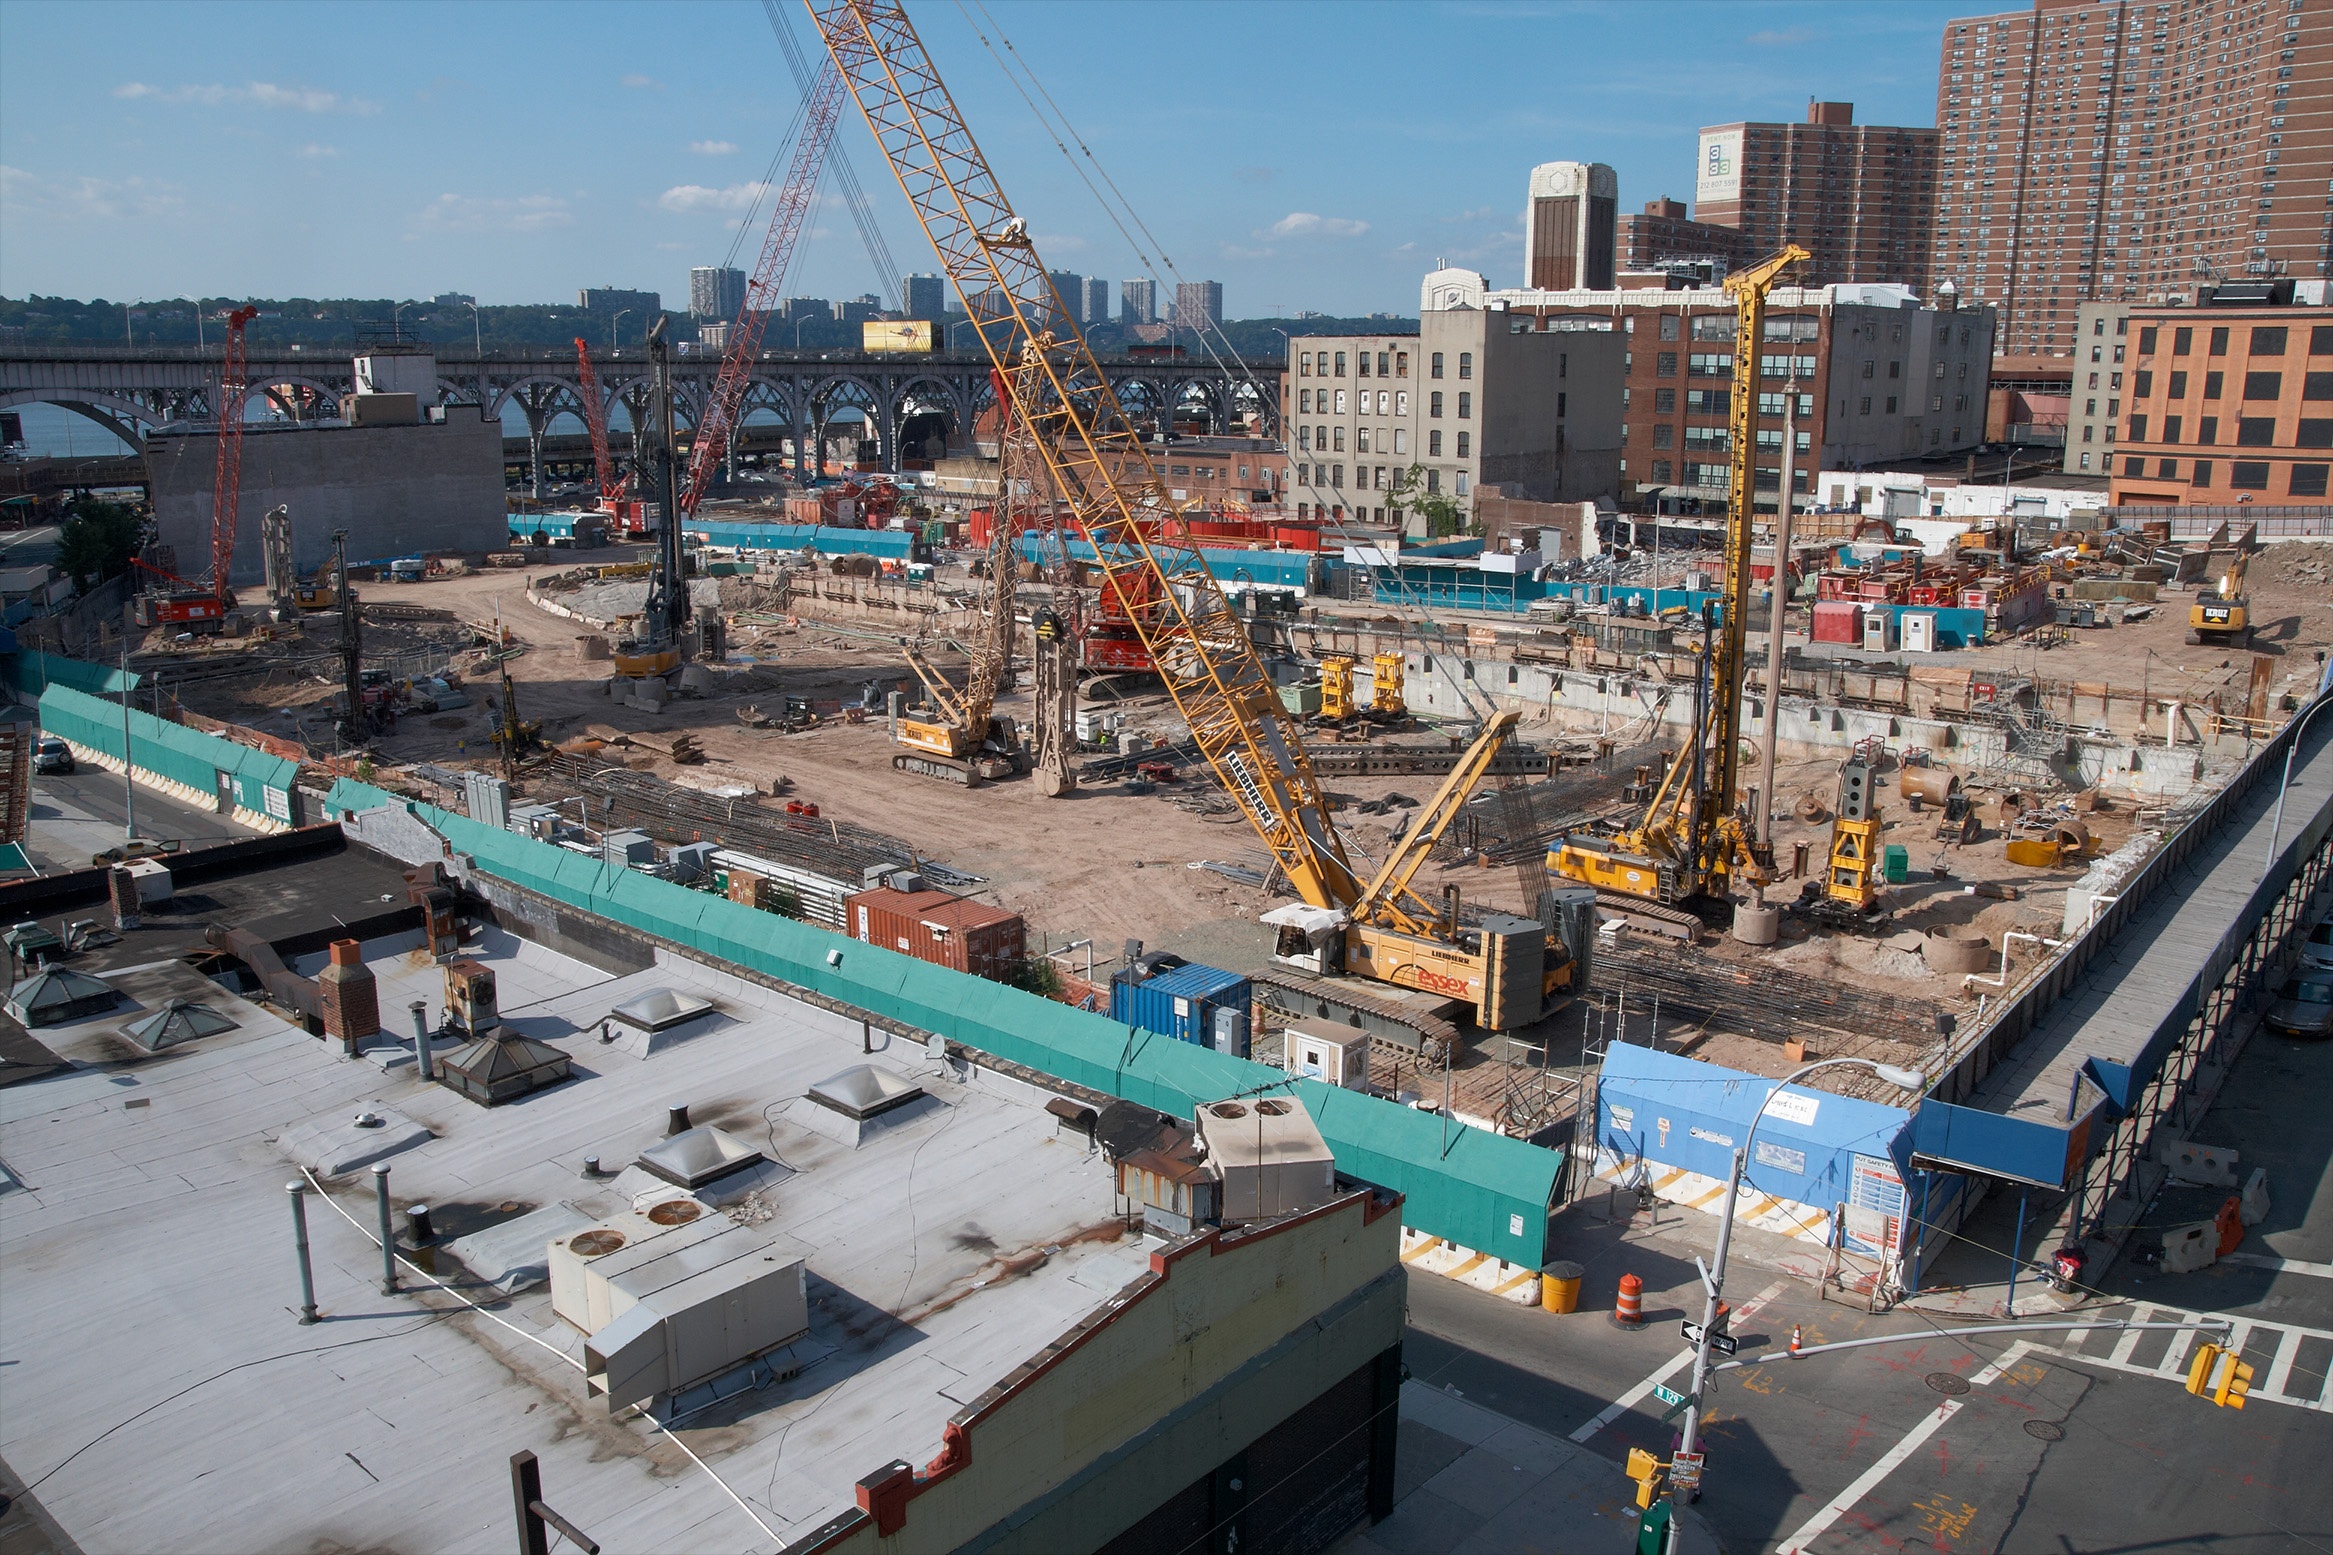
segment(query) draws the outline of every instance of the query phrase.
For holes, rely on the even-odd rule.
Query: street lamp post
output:
[[[955,334],[956,330],[969,327],[977,329],[977,321],[969,318],[952,323],[948,329],[948,337],[951,351],[954,349]]]
[[[2321,687],[2311,707],[2302,713],[2296,722],[2279,786],[2277,802],[2272,818],[2271,834],[2259,877],[2263,880],[2276,859],[2286,792],[2289,787],[2293,765],[2306,726],[2317,714],[2333,703],[2333,696],[2327,696],[2327,688]],[[2328,683],[2333,685],[2333,670],[2328,670]]]
[[[1773,1099],[1789,1086],[1820,1069],[1847,1065],[1868,1069],[1887,1082],[1917,1095],[1926,1089],[1926,1077],[1918,1070],[1883,1064],[1868,1059],[1845,1057],[1820,1060],[1802,1067],[1769,1088],[1732,1158],[1730,1177],[1712,1266],[1705,1275],[1705,1309],[1698,1338],[1679,1454],[1692,1455],[1698,1451],[1702,1392],[1707,1380],[1711,1350],[1739,1196],[1757,1128]],[[1678,1525],[1672,1518],[1669,1539],[1670,1550],[1675,1550]]]
[[[472,301],[466,305],[473,314],[474,338],[474,353],[482,357],[482,330],[480,324],[478,306]]]
[[[397,303],[393,308],[392,321],[393,341],[401,342],[401,314],[404,308],[412,305],[411,301]]]
[[[618,348],[618,334],[621,319],[634,310],[628,309],[617,310],[611,322],[611,354]]]

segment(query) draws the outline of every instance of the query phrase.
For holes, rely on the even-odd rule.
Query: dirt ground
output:
[[[1255,965],[1269,947],[1256,915],[1278,903],[1258,886],[1197,866],[1206,860],[1261,874],[1269,863],[1256,836],[1199,767],[1146,795],[1112,782],[1049,801],[1023,780],[968,790],[895,771],[881,715],[850,725],[835,710],[868,687],[907,679],[895,649],[883,639],[803,626],[741,626],[714,695],[676,698],[658,713],[617,704],[608,696],[609,662],[584,658],[580,642],[593,629],[528,604],[525,584],[551,567],[364,587],[367,603],[424,608],[441,618],[369,628],[368,643],[448,652],[467,640],[465,623],[502,623],[526,651],[510,663],[522,712],[556,742],[602,724],[659,744],[685,729],[706,749],[706,764],[683,769],[633,750],[634,763],[689,786],[785,790],[832,816],[904,839],[925,856],[986,879],[975,894],[1023,914],[1040,949],[1090,938],[1097,972],[1115,963],[1127,938],[1220,965]],[[1996,815],[1986,808],[1984,837],[1970,847],[1936,841],[1934,810],[1915,817],[1882,773],[1883,841],[1908,848],[1912,875],[1896,892],[1893,936],[1811,935],[1787,921],[1782,946],[1758,951],[1706,934],[1697,953],[1726,960],[1767,958],[1796,972],[1956,1009],[1974,1007],[1959,978],[1932,973],[1917,951],[1923,930],[1945,924],[2056,934],[2065,891],[2087,864],[2035,871],[2007,863]],[[2169,591],[2150,617],[2080,633],[2048,651],[2014,644],[1953,659],[2057,680],[2102,679],[2192,698],[2222,686],[2240,695],[2249,662],[2242,653],[2184,644],[2187,594]],[[324,745],[337,673],[329,624],[295,648],[320,660],[265,675],[203,682],[199,663],[228,645],[209,644],[170,669],[188,706]],[[2333,544],[2275,546],[2254,561],[2250,583],[2260,651],[2283,662],[2286,688],[2314,682],[2322,649],[2333,646]],[[475,653],[467,658],[470,707],[407,718],[377,746],[387,764],[492,765],[495,690]],[[1586,1014],[1558,1016],[1517,1046],[1470,1054],[1468,1088],[1485,1107],[1513,1082],[1508,1058],[1574,1065],[1589,1037]],[[1530,866],[1486,865],[1446,843],[1418,880],[1430,897],[1452,883],[1479,906],[1524,911],[1537,874]],[[1367,861],[1383,858],[1397,814],[1360,815],[1352,805],[1398,792],[1425,800],[1436,778],[1330,779],[1349,845]],[[1738,1035],[1668,1028],[1662,1038],[1734,1068],[1780,1074],[1786,1066],[1778,1046]],[[742,728],[735,710],[749,701],[774,711],[782,694],[810,695],[824,716],[815,731],[786,735]],[[1819,875],[1831,828],[1785,815],[1776,825],[1776,853],[1786,866],[1802,841]],[[1129,730],[1172,741],[1184,732],[1163,695],[1122,703]],[[1830,793],[1837,766],[1828,760],[1783,764],[1775,787],[1786,805],[1803,792]],[[2156,816],[2127,807],[2083,816],[2105,853]],[[1002,697],[998,711],[1026,721],[1028,694]],[[2015,901],[1970,894],[1977,883],[2013,885]],[[1551,743],[1561,731],[1526,722],[1523,739]],[[1797,895],[1794,879],[1775,888],[1783,900]]]

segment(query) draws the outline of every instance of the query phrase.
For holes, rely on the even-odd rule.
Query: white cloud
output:
[[[16,166],[0,166],[0,205],[51,220],[112,220],[125,218],[148,219],[176,211],[185,205],[182,187],[136,176],[118,181],[84,177],[51,182]]]
[[[736,212],[750,209],[761,199],[768,187],[766,183],[755,181],[718,188],[689,184],[670,187],[656,201],[664,210],[686,214],[713,212]]]
[[[1268,246],[1252,248],[1227,243],[1219,245],[1219,251],[1222,257],[1230,260],[1245,261],[1268,259],[1276,256],[1276,250]]]
[[[314,113],[376,114],[381,110],[377,102],[320,89],[253,81],[241,86],[191,84],[165,88],[141,82],[128,82],[114,88],[115,98],[152,101],[168,105],[213,107],[240,105]]]
[[[327,159],[337,157],[340,153],[337,147],[326,144],[310,142],[297,150],[296,155],[306,159]]]
[[[454,233],[510,232],[529,233],[570,226],[574,218],[565,199],[544,195],[493,198],[464,196],[448,193],[440,196],[415,215],[412,225],[423,231]]]
[[[705,156],[725,156],[735,154],[739,148],[735,143],[724,140],[699,140],[691,143],[688,148],[693,153]]]
[[[635,89],[664,90],[664,83],[648,75],[635,73],[625,75],[620,78],[620,85],[626,88]]]
[[[1280,238],[1310,236],[1349,238],[1365,235],[1371,228],[1366,221],[1322,216],[1307,212],[1292,212],[1268,228],[1269,235]]]

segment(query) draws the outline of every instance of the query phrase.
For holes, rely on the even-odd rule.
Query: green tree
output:
[[[1425,467],[1414,463],[1402,475],[1392,491],[1393,505],[1397,511],[1415,511],[1426,520],[1428,539],[1448,538],[1465,532],[1469,524],[1464,505],[1447,492],[1427,489]]]
[[[83,590],[125,572],[146,541],[147,520],[135,506],[83,497],[74,502],[62,527],[55,564],[73,578],[76,589]]]

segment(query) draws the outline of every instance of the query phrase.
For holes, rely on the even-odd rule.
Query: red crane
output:
[[[600,507],[617,517],[619,530],[635,533],[638,529],[639,504],[623,499],[623,483],[616,475],[608,440],[605,408],[584,337],[575,337],[575,344],[587,427],[590,435]]]
[[[237,526],[245,406],[248,393],[245,328],[259,310],[248,305],[229,313],[219,396],[219,438],[214,487],[211,590],[223,612],[231,603],[229,576]]]
[[[740,415],[744,395],[769,319],[780,306],[780,290],[815,191],[823,161],[846,96],[843,79],[829,58],[822,62],[808,102],[788,179],[776,195],[770,225],[739,314],[728,331],[721,368],[694,430],[686,479],[674,505],[681,518],[693,517],[715,467],[722,461]]]

